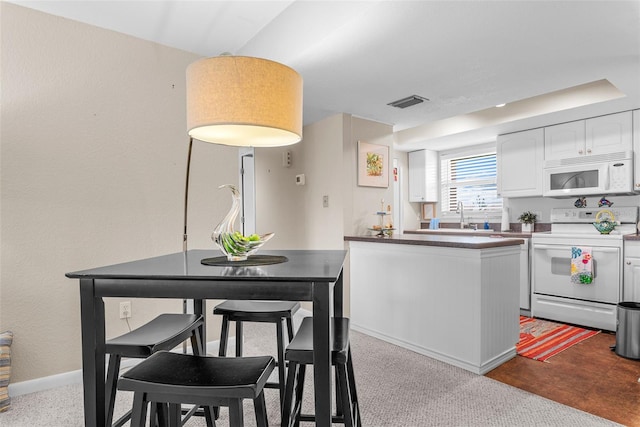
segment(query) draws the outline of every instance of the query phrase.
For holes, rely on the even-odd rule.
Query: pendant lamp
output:
[[[289,67],[273,61],[250,57],[224,55],[197,61],[188,66],[186,74],[187,80],[186,90],[187,96],[187,121],[188,133],[192,138],[211,143],[235,146],[266,147],[286,146],[300,142],[302,135],[302,79],[298,73]]]

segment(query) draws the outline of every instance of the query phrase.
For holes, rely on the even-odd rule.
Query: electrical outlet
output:
[[[323,198],[323,207],[325,208],[329,207],[329,197],[328,195],[324,195]]]
[[[126,301],[124,302],[120,302],[119,309],[119,315],[120,319],[131,318],[132,314],[131,309],[131,303],[130,301]]]

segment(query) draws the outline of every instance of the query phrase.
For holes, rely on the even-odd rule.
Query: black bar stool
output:
[[[243,322],[253,322],[272,323],[276,324],[277,342],[277,362],[279,377],[279,382],[267,382],[265,388],[278,388],[280,393],[280,402],[283,403],[286,380],[286,366],[284,358],[285,343],[282,323],[286,321],[288,337],[288,342],[292,341],[294,334],[292,317],[300,309],[300,302],[279,301],[228,300],[216,306],[213,311],[214,315],[223,315],[222,322],[219,356],[226,356],[227,350],[230,320],[236,322],[236,338],[235,353],[236,357],[242,356],[243,334]]]
[[[331,418],[333,423],[343,423],[346,427],[361,426],[360,414],[354,373],[349,342],[349,318],[332,318],[330,326],[330,340],[332,346],[331,361],[335,367],[337,380],[336,382],[337,414]],[[305,375],[305,366],[313,364],[313,321],[312,317],[305,317],[293,340],[286,349],[285,358],[289,364],[285,398],[282,409],[282,427],[298,426],[301,421],[315,421],[315,415],[301,414],[301,410]]]
[[[221,357],[197,356],[163,351],[154,354],[123,374],[118,383],[118,389],[134,391],[134,396],[131,423],[131,427],[145,427],[147,403],[168,404],[168,411],[157,410],[161,426],[165,421],[169,427],[177,427],[181,425],[181,404],[192,404],[204,407],[207,427],[215,427],[214,406],[229,406],[230,427],[240,427],[244,425],[242,399],[252,399],[254,403],[257,427],[267,427],[268,423],[263,389],[268,378],[275,367],[275,359],[271,356],[245,357],[230,358]]]
[[[106,386],[106,425],[112,424],[118,377],[122,358],[146,358],[159,351],[170,350],[190,338],[194,355],[204,354],[203,345],[200,339],[199,330],[204,324],[203,316],[192,314],[162,314],[144,325],[129,332],[106,342],[106,354],[110,355],[107,371]],[[127,422],[131,415],[130,411],[115,422],[114,426],[121,426]]]

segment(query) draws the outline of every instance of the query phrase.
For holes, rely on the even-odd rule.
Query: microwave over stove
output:
[[[631,152],[623,152],[601,155],[585,156],[574,158],[546,161],[544,165],[543,176],[544,181],[543,196],[548,197],[567,197],[595,195],[633,194],[633,157]]]

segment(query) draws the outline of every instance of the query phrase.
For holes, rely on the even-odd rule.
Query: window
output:
[[[486,147],[441,155],[441,186],[442,198],[441,209],[443,213],[454,213],[457,209],[458,202],[462,202],[465,212],[494,213],[501,211],[502,205],[502,198],[497,195],[497,184],[496,173],[497,169],[495,148]]]

